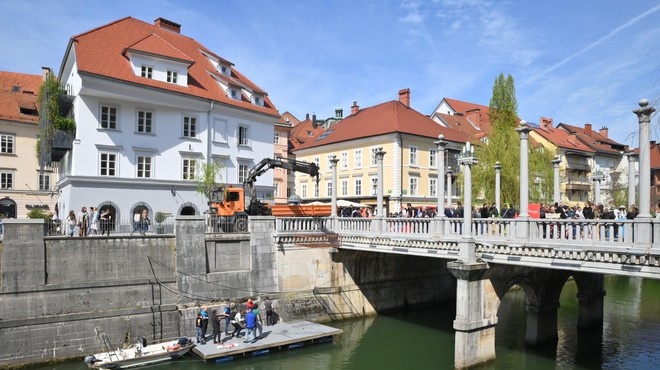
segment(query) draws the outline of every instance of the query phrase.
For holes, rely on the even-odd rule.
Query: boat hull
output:
[[[168,361],[182,356],[191,350],[196,345],[192,344],[185,345],[175,350],[167,350],[169,343],[164,343],[150,345],[139,349],[139,351],[134,347],[124,350],[119,350],[111,352],[100,353],[93,355],[93,360],[88,362],[89,368],[96,369],[128,369],[151,365]]]

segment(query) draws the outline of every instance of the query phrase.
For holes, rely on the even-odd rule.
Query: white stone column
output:
[[[337,217],[337,164],[339,160],[336,155],[332,155],[330,160],[332,169],[332,183],[331,206],[331,217]]]
[[[383,191],[384,185],[383,162],[384,156],[386,153],[382,147],[378,147],[376,153],[375,152],[378,171],[377,172],[377,216],[381,218],[385,217],[383,209]]]
[[[635,218],[644,219],[650,219],[650,175],[651,171],[650,166],[650,115],[656,110],[654,107],[648,106],[649,102],[646,98],[639,101],[640,108],[633,111],[638,117],[640,127],[639,136],[639,211],[639,215]]]
[[[630,152],[626,154],[628,162],[628,206],[635,204],[635,166],[634,164],[637,156],[634,152]]]
[[[437,189],[436,188],[437,196],[437,206],[435,218],[435,238],[442,238],[444,232],[445,216],[444,212],[445,204],[445,152],[447,143],[444,139],[444,135],[438,135],[438,141],[433,142],[437,145],[438,168]]]
[[[560,167],[561,159],[559,155],[556,155],[552,161],[551,162],[553,166],[554,173],[553,190],[553,202],[556,203],[560,203],[560,182],[559,171]]]
[[[472,228],[472,199],[471,166],[477,163],[477,159],[474,155],[474,148],[467,142],[459,159],[459,163],[462,167],[464,176],[464,184],[463,203],[464,211],[462,233],[462,239],[459,243],[459,259],[465,264],[476,263],[476,246],[474,242]]]
[[[531,130],[526,121],[522,120],[520,123],[520,127],[515,130],[520,134],[520,193],[519,218],[528,218],[529,216],[528,212],[529,186],[529,182],[528,175],[529,177],[528,164],[528,141],[529,133]]]
[[[594,203],[596,204],[600,204],[601,202],[601,188],[602,175],[598,172],[597,172],[589,178],[594,182]]]
[[[495,199],[497,211],[500,212],[501,208],[501,171],[502,167],[500,162],[498,160],[493,168],[495,169]]]

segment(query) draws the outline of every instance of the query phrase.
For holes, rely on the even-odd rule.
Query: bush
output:
[[[161,212],[156,212],[155,217],[155,221],[159,224],[160,224],[165,221],[165,220],[168,216],[167,213]]]
[[[31,219],[48,219],[50,218],[49,213],[41,209],[37,208],[33,208],[27,213],[27,217]]]

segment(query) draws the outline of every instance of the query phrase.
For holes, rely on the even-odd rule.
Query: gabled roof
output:
[[[325,131],[321,126],[317,124],[314,128],[314,123],[312,119],[308,118],[294,125],[290,132],[289,137],[290,149],[293,150],[297,149],[304,144],[314,140],[322,135]]]
[[[588,155],[596,152],[575,137],[571,138],[571,134],[563,129],[555,128],[550,125],[543,125],[533,129],[533,131],[560,148],[566,150],[581,151]]]
[[[471,103],[449,98],[442,99],[447,102],[452,109],[456,112],[463,113],[466,117],[468,114],[468,112],[475,110],[479,110],[480,114],[480,119],[476,122],[471,122],[480,128],[486,134],[490,132],[492,124],[490,120],[489,112],[490,108],[487,106]]]
[[[194,60],[176,48],[156,34],[152,33],[143,39],[130,46],[125,50],[130,51],[135,51],[176,60],[193,64]]]
[[[397,100],[393,100],[371,107],[362,109],[355,113],[334,124],[331,128],[311,140],[307,140],[295,148],[297,150],[343,142],[351,140],[371,137],[393,133],[401,133],[437,139],[438,135],[443,134],[446,140],[456,142],[465,142],[469,139],[467,135],[460,131],[444,127],[427,117]]]
[[[214,101],[236,107],[278,117],[280,115],[266,94],[264,98],[264,106],[255,105],[245,99],[237,100],[230,98],[210,74],[215,72],[214,66],[203,53],[216,57],[215,54],[193,39],[157,26],[129,17],[127,17],[70,38],[69,48],[74,47],[78,70],[82,74],[95,75],[135,84]],[[188,86],[182,86],[139,76],[134,74],[129,61],[123,52],[131,47],[138,48],[143,52],[183,60],[189,59],[192,64],[188,69]],[[265,94],[260,88],[233,67],[230,72],[232,81],[251,90]],[[217,58],[225,62],[223,58]],[[65,58],[69,57],[67,52]]]
[[[590,123],[585,128],[569,125],[561,122],[557,127],[563,129],[568,132],[576,134],[578,139],[596,152],[598,153],[613,154],[620,155],[622,151],[626,149],[626,145],[617,142],[603,135],[599,132],[592,130]]]
[[[34,115],[26,114],[21,113],[21,108],[32,110],[38,110],[37,99],[38,92],[42,82],[42,75],[35,75],[0,71],[0,119],[5,120],[38,124],[39,122],[39,117]]]
[[[457,115],[453,115],[438,113],[436,115],[445,125],[447,127],[454,129],[459,130],[476,139],[480,139],[487,134],[469,120],[463,114]]]

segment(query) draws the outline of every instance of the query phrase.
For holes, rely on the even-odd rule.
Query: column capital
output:
[[[634,112],[639,118],[639,122],[646,121],[646,122],[650,121],[650,117],[652,113],[656,110],[653,106],[648,106],[649,102],[648,99],[641,99],[639,103],[640,108],[633,110],[633,114]]]
[[[433,142],[435,143],[440,151],[444,151],[448,143],[448,142],[444,140],[444,135],[440,134],[439,136],[438,134],[438,140]]]
[[[559,167],[559,166],[561,162],[562,161],[560,156],[556,154],[551,162],[555,167]]]
[[[533,130],[532,129],[525,120],[521,120],[520,125],[519,127],[515,129],[520,135],[521,140],[522,139],[527,139],[528,137],[529,132]]]
[[[624,154],[627,158],[629,163],[636,162],[634,161],[638,160],[639,156],[638,154],[632,151],[631,151]]]
[[[498,172],[502,169],[501,163],[498,160],[493,167],[497,173]]]

